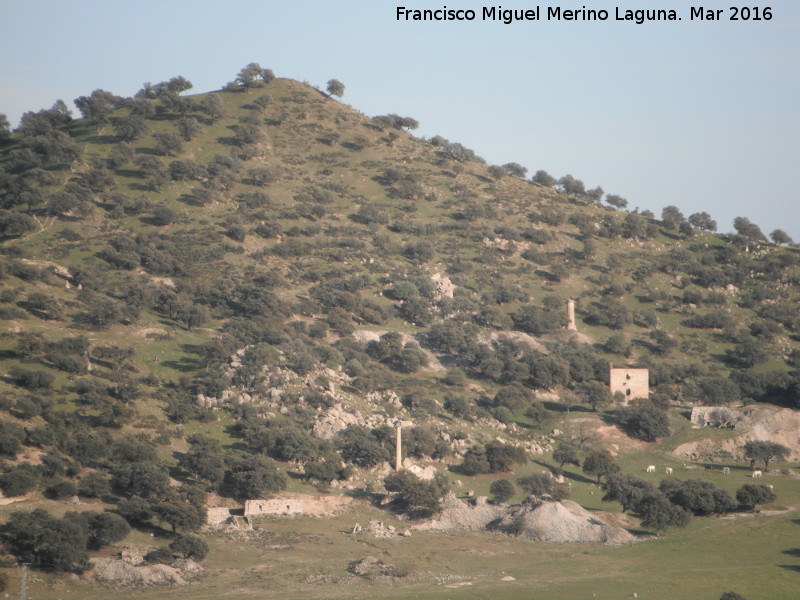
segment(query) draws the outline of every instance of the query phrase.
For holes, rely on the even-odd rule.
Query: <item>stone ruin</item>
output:
[[[693,407],[690,419],[693,425],[700,427],[705,427],[707,426],[725,428],[733,428],[738,420],[742,419],[743,415],[739,412],[726,407],[712,406],[706,407]]]
[[[568,318],[567,329],[573,331],[577,331],[577,328],[575,318],[575,301],[571,299],[567,301],[567,314]]]
[[[262,515],[285,516],[327,516],[335,513],[351,504],[354,498],[346,496],[318,496],[302,494],[296,494],[273,498],[249,500],[245,502],[244,517],[249,518]]]
[[[649,370],[638,368],[612,368],[610,370],[610,391],[613,395],[617,392],[623,393],[624,399],[624,404],[627,405],[629,401],[637,398],[646,399],[649,397]]]

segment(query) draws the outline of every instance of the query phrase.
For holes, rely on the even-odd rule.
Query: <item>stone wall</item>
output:
[[[742,414],[739,412],[726,407],[712,406],[708,407],[693,407],[690,419],[693,424],[702,427],[710,426],[714,427],[733,428],[736,422],[742,418]]]
[[[637,398],[643,398],[645,399],[649,397],[649,371],[647,369],[610,368],[610,391],[613,394],[619,391],[625,396],[625,405],[631,400]]]
[[[261,515],[271,515],[324,516],[333,514],[349,505],[353,499],[345,496],[328,496],[322,497],[298,494],[296,495],[288,495],[278,498],[249,500],[245,502],[244,516],[249,517]]]

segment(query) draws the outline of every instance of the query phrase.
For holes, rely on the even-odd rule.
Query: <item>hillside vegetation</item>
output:
[[[385,489],[401,493],[394,510],[419,516],[437,511],[439,499],[458,478],[484,495],[498,472],[528,475],[561,462],[551,454],[561,444],[574,448],[577,459],[610,448],[624,468],[639,469],[656,454],[699,439],[683,414],[694,405],[728,407],[761,404],[800,409],[800,253],[779,230],[769,243],[758,227],[743,216],[734,223],[736,234],[722,236],[702,207],[687,218],[672,206],[659,215],[626,211],[627,201],[568,175],[557,179],[540,170],[530,179],[521,164],[491,165],[456,141],[414,138],[415,119],[396,115],[367,116],[339,101],[345,86],[333,79],[325,92],[251,64],[220,91],[188,96],[191,84],[181,77],[150,85],[130,99],[99,90],[76,100],[83,117],[74,119],[61,101],[48,110],[26,113],[15,131],[0,130],[0,429],[3,492],[63,515],[63,501],[77,495],[121,521],[67,514],[50,526],[73,532],[81,553],[46,555],[15,545],[14,530],[25,526],[14,506],[4,507],[6,547],[39,568],[82,572],[91,551],[150,530],[165,536],[157,563],[206,554],[198,537],[209,503],[225,506],[279,492],[372,494],[384,490],[382,463],[395,460],[395,426],[403,425],[404,456],[435,463],[440,473],[423,489],[417,481],[389,480]],[[649,368],[651,397],[623,410],[608,391],[609,366]],[[584,467],[590,479],[574,473],[573,499],[596,510],[614,505],[588,496],[591,481],[614,473]],[[577,332],[566,329],[568,299],[576,300]],[[743,462],[741,448],[715,457]],[[705,435],[723,439],[731,432],[717,430]]]

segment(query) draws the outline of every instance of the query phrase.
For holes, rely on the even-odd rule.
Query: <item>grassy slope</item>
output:
[[[378,518],[401,529],[408,525],[371,509],[362,508],[333,519],[262,519],[256,524],[261,533],[248,540],[213,533],[208,539],[213,549],[205,562],[209,575],[196,584],[169,589],[170,597],[203,600],[215,598],[258,598],[277,593],[283,598],[413,598],[417,597],[480,598],[494,597],[521,598],[539,597],[557,600],[631,597],[635,591],[640,598],[718,598],[723,591],[734,589],[751,600],[796,598],[798,562],[797,555],[798,512],[725,518],[694,519],[689,528],[620,548],[593,545],[532,543],[492,534],[415,534],[411,537],[384,540],[346,534],[354,523]],[[90,587],[86,584],[39,575],[30,590],[33,598],[107,598],[108,591]],[[402,569],[407,575],[398,579],[357,579],[346,572],[349,562],[371,556]],[[164,589],[125,590],[127,598],[163,598]],[[800,486],[794,481],[779,487],[781,497],[800,501]],[[515,581],[500,581],[505,576],[515,577]]]
[[[49,219],[45,230],[16,242],[32,259],[76,267],[95,265],[113,290],[129,274],[111,270],[96,255],[117,232],[157,232],[209,239],[209,245],[243,249],[194,265],[185,283],[214,286],[225,272],[247,279],[252,271],[278,267],[289,283],[280,293],[290,302],[305,297],[310,285],[303,273],[340,266],[348,273],[370,273],[375,279],[362,296],[387,307],[397,304],[380,295],[384,287],[406,275],[448,273],[453,260],[476,261],[469,272],[451,275],[468,298],[480,303],[481,294],[500,285],[520,286],[537,305],[545,294],[578,298],[579,320],[608,284],[617,280],[628,286],[622,300],[632,312],[656,310],[659,325],[680,341],[696,337],[709,346],[699,358],[673,351],[666,360],[688,364],[697,362],[726,376],[728,366],[718,359],[730,346],[716,332],[686,328],[681,322],[696,309],[680,306],[681,291],[674,276],[657,271],[641,284],[630,277],[636,266],[651,264],[670,249],[689,248],[689,256],[700,257],[698,246],[725,244],[721,237],[700,233],[691,242],[663,232],[644,242],[599,238],[596,256],[589,262],[576,261],[568,251],[582,249],[576,227],[567,223],[555,226],[529,222],[529,213],[549,206],[570,213],[585,212],[596,220],[618,213],[606,208],[577,204],[552,191],[509,177],[494,182],[481,163],[439,162],[435,147],[402,132],[390,145],[385,134],[365,126],[367,117],[297,82],[280,79],[269,86],[275,101],[266,114],[287,113],[281,126],[267,122],[263,155],[247,161],[247,168],[281,165],[285,176],[266,190],[272,201],[266,212],[286,230],[315,222],[297,215],[296,196],[312,185],[335,184],[337,191],[318,224],[322,233],[291,238],[320,244],[301,257],[251,256],[278,243],[249,233],[243,244],[221,237],[221,221],[238,213],[251,231],[255,223],[235,205],[234,194],[257,189],[237,183],[229,197],[201,209],[179,199],[196,184],[173,181],[147,198],[178,210],[180,217],[175,224],[155,229],[146,215],[113,218],[99,205],[93,215],[81,221]],[[533,587],[549,598],[617,597],[637,591],[640,597],[714,597],[731,587],[750,598],[791,598],[794,570],[780,566],[798,562],[782,552],[796,547],[796,514],[735,520],[698,519],[686,530],[627,548],[537,545],[495,536],[459,535],[422,535],[394,541],[354,540],[339,533],[357,520],[387,517],[372,511],[328,521],[307,520],[267,521],[262,525],[278,537],[307,534],[290,543],[256,540],[246,543],[217,536],[207,564],[214,576],[197,585],[169,590],[176,598],[257,597],[265,590],[280,590],[283,597],[413,597],[418,594],[464,597],[526,597]],[[56,339],[82,332],[96,345],[123,342],[136,350],[139,375],[153,374],[166,383],[201,371],[196,346],[216,334],[225,319],[219,318],[191,332],[164,316],[145,311],[136,324],[86,332],[76,331],[73,321],[42,321],[32,315],[8,325]],[[529,227],[551,230],[555,239],[539,247],[552,261],[570,264],[569,276],[556,283],[545,275],[550,267],[484,247],[484,238],[495,238],[503,227]],[[343,577],[347,561],[371,554],[408,568],[412,575],[395,583],[356,581],[345,586],[298,584],[308,574],[327,573]],[[222,93],[228,114],[186,146],[179,157],[205,163],[231,148],[221,143],[258,93]],[[139,404],[139,425],[125,427],[122,432],[176,430],[182,437],[203,430],[228,445],[237,443],[229,434],[230,416],[215,422],[174,427],[146,396]],[[662,453],[698,435],[728,435],[688,430],[683,422],[673,438],[621,457],[624,470],[638,474],[649,463],[678,465]],[[392,199],[374,177],[390,167],[415,172],[431,199]],[[70,129],[85,151],[80,169],[109,152],[114,132],[77,122]],[[31,283],[6,278],[2,288],[20,288],[22,295],[41,290],[60,301],[69,315],[79,310],[74,289],[66,289],[61,280]],[[102,592],[44,575],[31,589],[42,597],[99,597]],[[435,257],[422,266],[381,248],[398,248],[422,240],[434,243]],[[614,509],[577,473],[572,497],[592,509]],[[394,226],[361,224],[351,217],[363,203],[379,205]],[[646,355],[648,328],[633,323],[621,330],[635,345],[631,363]],[[135,197],[142,193],[142,180],[133,169],[116,173],[116,191]],[[775,484],[781,506],[799,506],[800,496],[797,480],[779,479]],[[763,367],[786,368],[780,357],[797,343],[785,331],[771,347],[772,361]],[[440,587],[431,572],[473,576],[472,585],[457,590]],[[140,153],[150,152],[153,132],[173,130],[172,118],[149,121],[149,134],[135,145]],[[471,203],[488,206],[494,213],[468,223],[452,217]],[[379,325],[358,324],[363,328],[415,332],[422,329],[392,316]],[[434,372],[423,371],[415,377],[438,399],[445,391]],[[62,408],[71,408],[69,387],[73,378],[55,370]],[[754,311],[731,301],[726,309],[740,325],[754,319]],[[615,332],[579,321],[580,330],[600,343]],[[478,476],[465,485],[485,495],[494,476]],[[642,300],[651,289],[664,290],[672,299],[656,305]],[[731,491],[748,480],[737,472],[730,479],[712,479]],[[67,242],[58,235],[67,227],[80,230],[82,242]],[[20,362],[7,352],[0,356],[3,373]],[[185,448],[180,438],[161,450],[170,462],[172,451]],[[459,225],[428,235],[411,227]],[[165,339],[155,340],[142,334],[148,327],[166,331]],[[19,389],[3,379],[0,394],[19,396]],[[613,255],[623,260],[623,267],[613,271],[604,267]],[[130,597],[158,597],[159,590],[130,591]],[[597,348],[597,353],[619,365],[627,360]],[[14,337],[0,337],[0,351],[12,350]],[[497,384],[471,380],[493,395]],[[517,582],[499,583],[503,570],[517,578]],[[331,145],[320,141],[327,132],[339,134]],[[499,307],[507,314],[516,310],[519,300]],[[2,508],[2,513],[35,505],[25,503]],[[559,424],[559,415],[545,423],[545,431]],[[531,463],[516,475],[543,469]],[[797,288],[788,288],[790,302],[798,298]],[[292,489],[311,490],[293,480]],[[493,435],[476,429],[476,437]],[[65,506],[39,500],[45,506]]]

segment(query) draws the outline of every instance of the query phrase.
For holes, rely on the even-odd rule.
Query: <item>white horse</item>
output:
[[[646,472],[649,473],[655,472],[656,467],[654,466],[656,465],[648,465],[646,469]]]
[[[760,470],[754,470],[751,475],[752,478],[760,478],[762,475],[762,471]]]
[[[726,466],[722,468],[722,473],[725,474],[729,474],[730,472],[730,468]]]
[[[673,468],[671,467],[666,467],[665,470],[665,474],[670,475],[673,473]]]

